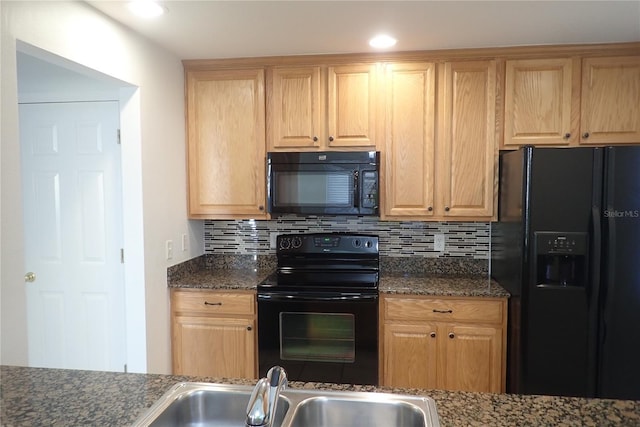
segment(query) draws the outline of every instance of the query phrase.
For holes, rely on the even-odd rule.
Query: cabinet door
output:
[[[320,147],[321,141],[325,138],[324,119],[322,112],[322,104],[320,74],[320,67],[300,67],[296,68],[276,68],[272,70],[267,112],[268,122],[267,131],[270,149],[302,149],[309,148],[316,149]]]
[[[436,324],[423,323],[419,325],[386,323],[384,327],[384,351],[383,386],[431,389],[437,387],[437,360],[436,356],[437,344]]]
[[[441,135],[439,140],[440,160],[437,164],[442,166],[437,175],[439,192],[441,196],[443,212],[439,213],[444,216],[477,217],[491,217],[493,213],[494,190],[497,186],[494,182],[494,165],[497,161],[495,107],[496,65],[494,61],[470,61],[466,62],[445,63],[444,68],[444,79],[441,124]]]
[[[251,319],[175,316],[173,327],[173,374],[178,375],[187,375],[221,377],[250,378],[256,378],[255,347],[255,321]]]
[[[626,57],[589,58],[583,59],[583,69],[581,107],[581,144],[599,144],[636,143],[640,142],[640,56]]]
[[[506,61],[505,88],[505,120],[504,147],[528,145],[566,145],[577,139],[577,128],[574,132],[571,121],[572,99],[572,60],[569,58],[522,60]]]
[[[445,362],[445,374],[440,385],[443,389],[502,393],[502,332],[500,328],[468,325],[469,326],[450,324],[452,325],[442,325],[440,336],[442,340],[442,355]]]
[[[266,218],[265,203],[265,144],[264,73],[263,69],[226,71],[187,71],[187,109],[189,200],[189,214],[191,218]]]
[[[375,128],[376,124],[377,96],[376,65],[346,65],[342,66],[329,67],[327,71],[327,113],[328,147],[366,147],[375,148],[376,144]]]
[[[388,216],[409,217],[428,217],[434,214],[434,168],[435,164],[434,151],[435,107],[435,65],[431,63],[413,63],[411,64],[388,64],[385,73],[385,142],[383,180],[385,184],[385,192],[383,196],[384,214]]]

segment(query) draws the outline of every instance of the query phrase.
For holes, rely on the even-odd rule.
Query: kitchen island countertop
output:
[[[256,380],[229,379],[175,376],[168,375],[120,373],[0,366],[0,424],[4,426],[83,426],[87,425],[104,426],[129,426],[172,386],[180,381],[200,381],[233,384],[254,385]],[[454,426],[640,426],[640,401],[620,401],[599,399],[458,392],[451,392],[439,390],[410,390],[379,387],[291,382],[290,388],[310,388],[326,390],[373,391],[429,396],[435,400],[442,427]]]

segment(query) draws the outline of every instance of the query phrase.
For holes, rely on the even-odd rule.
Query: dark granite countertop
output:
[[[380,293],[389,294],[476,297],[508,297],[509,295],[495,280],[489,280],[488,275],[472,274],[472,270],[458,275],[445,274],[429,265],[427,270],[423,264],[417,268],[415,263],[405,262],[401,264],[396,260],[394,264],[404,269],[398,272],[386,270],[382,271],[379,284]],[[256,261],[245,258],[229,256],[225,257],[202,257],[168,268],[168,286],[172,288],[188,288],[222,290],[255,290],[258,284],[275,270],[275,264],[269,260],[260,259]],[[458,264],[450,264],[447,268],[455,268]],[[435,271],[430,274],[424,271]]]
[[[433,296],[489,297],[493,297],[500,298],[509,297],[509,293],[494,280],[491,280],[487,277],[473,276],[438,276],[415,274],[390,273],[381,275],[379,283],[379,289],[381,293],[388,294],[399,294]]]
[[[508,293],[494,281],[490,281],[486,278],[458,276],[434,276],[406,275],[401,273],[381,274],[379,285],[380,292],[386,294],[424,295],[431,296],[501,297],[509,297]],[[272,270],[253,270],[225,269],[215,270],[203,269],[182,276],[178,279],[169,282],[169,288],[191,288],[221,290],[255,290],[258,284],[270,274]]]
[[[255,290],[258,284],[270,274],[272,270],[249,269],[204,269],[191,272],[180,277],[169,281],[168,286],[172,288],[192,288],[222,290]]]
[[[0,425],[7,426],[123,426],[131,424],[173,385],[182,381],[199,381],[232,384],[254,385],[255,380],[243,380],[146,374],[132,374],[89,371],[48,369],[0,366]],[[458,392],[450,392],[439,390],[411,390],[380,387],[290,382],[290,388],[384,392],[428,396],[435,400],[442,427],[453,426],[640,426],[640,401],[621,401],[598,399]]]

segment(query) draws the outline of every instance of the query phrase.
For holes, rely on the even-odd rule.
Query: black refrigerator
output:
[[[509,304],[507,375],[507,391],[515,393],[597,397],[640,400],[640,145],[597,148],[541,148],[525,147],[520,150],[500,153],[499,204],[499,220],[491,225],[491,275],[512,294]]]

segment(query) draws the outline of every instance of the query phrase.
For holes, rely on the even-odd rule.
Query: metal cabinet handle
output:
[[[565,139],[569,139],[571,136],[571,134],[570,133],[566,133],[564,136]]]
[[[451,339],[455,338],[455,334],[451,332],[448,334],[449,339],[450,338]]]
[[[436,313],[452,313],[453,311],[451,309],[445,310],[433,309],[433,312]]]
[[[429,206],[428,209],[429,212],[433,211],[433,207],[431,206]]]
[[[446,206],[445,209],[446,212],[449,212],[450,211],[450,207]]]
[[[258,206],[258,209],[261,211],[265,210],[264,209],[264,207],[265,206],[262,205]]]
[[[314,142],[317,142],[318,141],[318,137],[316,136],[314,136],[313,139]]]
[[[34,282],[36,279],[36,274],[32,272],[29,272],[25,274],[24,278],[25,282]]]
[[[223,304],[224,303],[220,302],[211,303],[207,301],[204,301],[204,305],[213,306],[222,306]]]
[[[332,136],[330,136],[329,139],[330,142],[333,142],[334,141],[334,137]]]
[[[585,139],[589,137],[590,136],[589,132],[585,132],[583,135],[583,139],[584,137]]]
[[[247,326],[246,330],[247,328],[247,331],[252,331],[252,327],[251,326]]]
[[[430,335],[431,338],[435,338],[436,337],[436,333],[435,332],[431,332]]]

